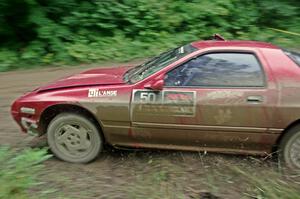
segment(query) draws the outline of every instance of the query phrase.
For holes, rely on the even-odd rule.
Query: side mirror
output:
[[[158,91],[163,90],[164,82],[164,80],[163,79],[159,79],[159,80],[154,81],[144,86],[144,88],[150,89],[152,90],[156,90]]]

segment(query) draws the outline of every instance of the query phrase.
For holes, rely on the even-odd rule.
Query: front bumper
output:
[[[11,109],[11,114],[13,118],[17,123],[20,127],[22,131],[31,135],[35,136],[39,136],[40,134],[38,130],[38,119],[34,108],[28,108],[24,106],[21,106],[21,105],[17,100],[12,104]]]
[[[29,135],[35,136],[39,136],[40,132],[39,134],[37,122],[31,119],[25,117],[21,117],[21,126],[22,130],[26,131]]]

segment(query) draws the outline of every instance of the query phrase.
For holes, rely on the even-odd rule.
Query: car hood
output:
[[[66,88],[82,86],[97,85],[109,85],[122,84],[126,83],[123,80],[123,76],[126,71],[132,67],[133,66],[122,66],[124,67],[103,68],[93,69],[85,71],[81,73],[69,76],[58,80],[45,86],[40,87],[37,91],[42,91],[55,89]]]

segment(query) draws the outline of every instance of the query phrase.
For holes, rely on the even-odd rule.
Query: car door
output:
[[[133,94],[132,119],[136,133],[140,135],[142,139],[146,143],[165,145],[173,145],[173,147],[184,147],[192,149],[204,149],[229,151],[234,150],[261,150],[273,141],[265,134],[273,125],[276,120],[275,115],[275,108],[277,102],[275,85],[267,79],[264,69],[265,69],[264,62],[259,60],[259,52],[249,51],[245,52],[229,51],[219,51],[203,54],[167,72],[165,76],[165,85],[162,91],[144,90],[135,90]]]
[[[210,150],[223,150],[231,152],[233,150],[249,150],[254,152],[268,149],[278,136],[269,132],[275,125],[277,120],[276,115],[277,95],[276,86],[273,81],[269,81],[271,77],[266,75],[267,65],[260,57],[259,52],[251,51],[244,51],[240,52],[236,51],[219,51],[203,54],[174,69],[167,73],[165,83],[168,89],[180,88],[184,90],[193,88],[196,93],[197,100],[195,117],[189,121],[189,124],[184,128],[194,128],[189,131],[187,136],[192,146],[203,148],[210,148]]]
[[[151,147],[165,147],[169,148],[186,147],[190,145],[188,138],[187,140],[188,131],[178,126],[185,124],[192,124],[196,113],[196,92],[192,89],[181,90],[176,88],[172,89],[165,89],[159,91],[148,89],[137,89],[133,90],[132,105],[131,104],[132,114],[132,130],[137,143],[143,144],[145,146],[151,145]]]

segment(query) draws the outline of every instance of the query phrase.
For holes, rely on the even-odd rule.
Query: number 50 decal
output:
[[[157,97],[155,93],[151,92],[141,92],[140,95],[140,102],[148,103],[155,102]]]
[[[149,90],[134,90],[133,97],[133,102],[145,104],[151,104],[159,102],[161,102],[162,98],[162,92],[153,91]]]

